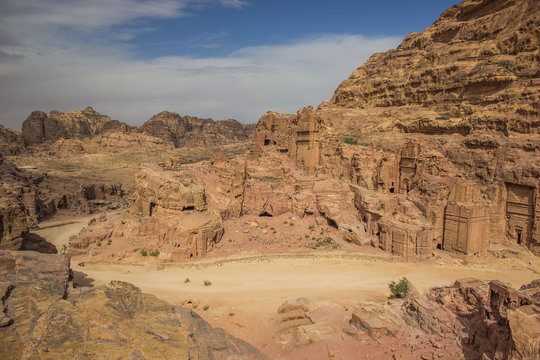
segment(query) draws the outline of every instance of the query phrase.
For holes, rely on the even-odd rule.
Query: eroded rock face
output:
[[[65,151],[69,148],[78,152],[96,152],[96,148],[107,150],[110,146],[109,141],[119,142],[118,147],[139,147],[143,142],[149,146],[196,147],[216,146],[246,141],[253,135],[255,124],[243,124],[233,119],[224,119],[217,121],[189,116],[181,116],[176,113],[164,111],[154,116],[141,126],[131,126],[97,112],[90,107],[83,109],[70,112],[51,111],[49,115],[41,111],[35,111],[22,123],[22,138],[17,133],[5,128],[0,128],[0,139],[5,138],[10,141],[29,147],[44,143],[52,143],[57,142],[53,148],[62,148],[55,151]],[[12,153],[20,150],[12,144],[5,146],[0,142],[2,151]],[[97,136],[101,137],[92,143],[79,140],[93,138]]]
[[[539,353],[540,315],[540,304],[534,297],[540,295],[539,280],[534,281],[519,291],[496,281],[488,283],[475,279],[460,279],[451,286],[431,289],[427,295],[422,295],[409,283],[409,293],[402,299],[392,298],[383,303],[361,303],[346,309],[339,305],[319,300],[301,298],[285,302],[278,310],[277,320],[280,326],[276,337],[291,357],[310,346],[315,347],[325,344],[327,348],[335,348],[353,358],[368,352],[376,359],[395,357],[406,359],[536,359]]]
[[[48,116],[43,112],[39,111],[35,111],[23,122],[22,131],[25,146],[29,146],[45,142],[53,142],[59,139],[66,138],[76,138],[89,137],[98,134],[111,120],[108,116],[98,113],[90,107],[88,107],[81,111],[77,110],[66,113],[54,110]]]
[[[74,288],[70,280],[70,257],[62,255],[48,255],[31,252],[12,252],[0,251],[0,293],[2,297],[0,317],[0,346],[3,350],[3,359],[31,359],[37,356],[43,359],[97,357],[107,356],[133,358],[256,359],[266,358],[250,345],[229,335],[223,330],[213,328],[190,310],[168,304],[152,295],[142,293],[140,289],[128,283],[117,281],[94,288]]]
[[[515,1],[465,1],[445,11],[433,25],[420,34],[410,34],[397,49],[375,55],[339,86],[330,102],[324,102],[315,110],[310,107],[299,110],[297,114],[266,113],[259,121],[251,149],[252,157],[267,157],[270,152],[285,154],[306,174],[326,175],[350,184],[356,210],[348,221],[352,228],[362,229],[369,242],[406,260],[421,260],[430,257],[432,249],[437,248],[469,254],[483,254],[491,243],[520,244],[540,255],[540,233],[538,229],[540,180],[539,91],[538,21],[539,5],[533,0]]]
[[[540,128],[539,102],[540,98],[540,68],[538,26],[540,19],[540,5],[535,0],[505,1],[464,1],[444,11],[438,20],[421,33],[410,33],[398,48],[374,55],[337,88],[328,106],[358,110],[355,117],[365,119],[368,127],[407,132],[436,133],[455,133],[464,135],[484,129],[501,133],[538,133]],[[335,128],[353,128],[354,124],[336,121]]]
[[[180,116],[180,114],[164,111],[150,118],[140,129],[140,131],[149,135],[162,139],[176,147],[213,146],[248,140],[252,136],[254,125],[245,125],[233,119],[223,119],[219,121],[215,121],[211,119],[202,119],[190,116]]]
[[[23,143],[22,133],[19,131],[15,131],[7,128],[0,124],[0,153],[4,155],[15,155],[22,151],[24,147],[24,141]]]

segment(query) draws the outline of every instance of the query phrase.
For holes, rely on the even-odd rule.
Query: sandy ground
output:
[[[62,218],[49,221],[41,222],[38,228],[31,231],[45,238],[56,246],[59,251],[64,244],[67,246],[70,237],[79,233],[81,229],[87,225],[89,221],[100,214],[92,214],[94,215],[77,216],[71,217],[67,216]]]
[[[274,339],[278,307],[287,300],[303,297],[326,300],[348,307],[361,302],[372,301],[384,301],[388,294],[388,282],[406,276],[421,292],[435,286],[451,285],[456,279],[471,277],[487,280],[496,279],[518,287],[540,276],[540,259],[531,255],[515,254],[511,257],[463,259],[438,250],[436,260],[419,263],[406,263],[390,261],[386,258],[371,254],[317,251],[314,255],[265,255],[240,258],[216,259],[163,267],[150,257],[146,265],[94,264],[79,267],[77,258],[72,259],[72,267],[75,273],[75,281],[84,286],[97,286],[113,280],[120,280],[133,283],[147,293],[153,294],[175,305],[189,306],[211,324],[225,329],[234,335],[251,343],[273,358],[281,357],[280,348]],[[53,223],[42,223],[39,233],[60,247],[71,235],[78,232],[92,216],[65,221],[63,226]],[[205,285],[204,281],[209,281],[212,285]]]

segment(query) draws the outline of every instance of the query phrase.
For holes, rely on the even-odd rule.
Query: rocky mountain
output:
[[[21,132],[12,130],[7,128],[0,124],[0,153],[4,155],[14,155],[18,153],[22,150],[24,146]]]
[[[349,183],[356,210],[357,224],[344,226],[335,220],[337,228],[361,230],[350,233],[362,243],[369,237],[372,244],[406,260],[430,259],[435,248],[470,254],[484,253],[491,244],[519,244],[540,255],[540,135],[540,2],[531,0],[467,0],[446,10],[434,24],[420,34],[410,34],[397,49],[374,55],[337,88],[332,99],[315,109],[307,107],[294,114],[266,113],[257,124],[252,150],[253,156],[268,157],[268,153],[286,154],[300,168],[319,177],[324,173]]]
[[[255,125],[251,124],[245,125],[233,119],[224,119],[217,121],[189,116],[181,116],[176,113],[164,111],[154,116],[141,126],[131,126],[117,120],[111,120],[108,116],[98,113],[89,106],[82,111],[62,112],[54,110],[48,115],[41,111],[35,111],[23,122],[21,135],[4,127],[0,128],[0,146],[3,152],[7,154],[17,151],[15,144],[23,144],[28,147],[43,143],[52,143],[64,139],[83,139],[111,133],[120,133],[137,138],[134,142],[141,142],[137,134],[142,134],[154,137],[167,144],[177,147],[215,146],[248,140],[253,133]],[[149,142],[155,143],[156,139]]]
[[[103,131],[105,124],[110,123],[111,119],[107,116],[97,112],[90,107],[88,107],[81,111],[77,110],[66,113],[54,110],[48,115],[41,111],[35,111],[22,123],[22,134],[25,146],[29,146],[45,142],[53,142],[62,138],[80,138],[93,136]]]
[[[420,33],[410,33],[396,49],[374,55],[337,88],[330,102],[323,105],[330,114],[337,115],[334,126],[350,133],[391,130],[405,132],[467,134],[484,130],[506,134],[511,133],[532,134],[540,133],[540,3],[535,0],[467,0],[449,8],[428,28]]]
[[[164,111],[150,118],[140,129],[140,131],[147,134],[167,141],[178,147],[213,146],[248,140],[251,136],[254,129],[254,125],[245,125],[233,119],[225,119],[215,122],[211,119],[202,119],[190,116],[180,116],[180,114]]]
[[[52,255],[29,252],[0,251],[0,344],[3,359],[113,358],[154,359],[176,358],[181,359],[266,359],[257,350],[248,344],[231,336],[221,329],[214,328],[189,309],[171,305],[151,295],[145,294],[138,288],[128,283],[117,281],[99,287],[78,287],[73,283],[69,257],[64,255]]]

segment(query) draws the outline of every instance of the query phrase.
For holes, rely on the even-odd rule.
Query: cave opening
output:
[[[327,218],[327,224],[332,227],[336,229],[338,229],[338,227],[337,223],[333,220],[329,218]]]

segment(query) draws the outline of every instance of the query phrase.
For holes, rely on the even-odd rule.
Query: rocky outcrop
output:
[[[248,140],[252,135],[254,129],[254,125],[245,125],[233,119],[223,119],[219,121],[215,121],[211,119],[202,119],[190,116],[180,116],[180,114],[164,111],[155,115],[141,126],[140,131],[144,133],[161,139],[177,147],[215,146]]]
[[[388,130],[432,134],[455,133],[464,135],[484,130],[497,132],[502,134],[515,133],[538,134],[540,130],[540,68],[538,26],[540,19],[540,6],[536,0],[509,1],[467,0],[444,11],[438,20],[421,33],[410,33],[398,48],[374,55],[337,88],[330,102],[323,105],[331,112],[334,107],[349,109],[342,113],[342,118],[333,123],[336,128],[352,130],[360,121],[364,130]]]
[[[80,138],[93,136],[101,132],[107,123],[111,122],[110,118],[97,112],[90,107],[88,107],[81,111],[77,110],[66,113],[54,110],[48,116],[43,112],[39,111],[35,111],[22,123],[22,132],[25,146],[30,146],[46,142],[53,142],[60,139],[67,138]]]
[[[463,2],[445,11],[433,25],[420,34],[410,34],[397,49],[373,56],[337,88],[331,101],[322,103],[316,110],[309,106],[293,114],[266,113],[259,121],[251,148],[252,158],[267,157],[269,153],[286,154],[305,174],[329,176],[349,184],[355,200],[356,213],[347,222],[374,245],[406,260],[422,260],[430,257],[434,248],[470,254],[483,254],[492,243],[519,244],[540,255],[540,210],[538,197],[540,193],[539,124],[540,74],[538,40],[539,4],[531,0],[507,1],[472,0]]]
[[[0,346],[3,350],[3,359],[60,358],[108,357],[123,358],[142,358],[255,359],[265,359],[264,355],[248,344],[231,336],[222,330],[213,328],[190,310],[169,304],[151,295],[145,294],[138,288],[128,283],[116,281],[94,288],[73,288],[69,257],[62,255],[48,255],[31,252],[12,252],[0,251],[0,297],[0,339]]]
[[[15,155],[22,151],[24,147],[23,140],[21,132],[12,130],[7,128],[0,124],[0,154],[5,155]]]
[[[376,359],[398,358],[409,359],[486,359],[515,360],[536,359],[539,353],[540,313],[538,298],[540,294],[539,279],[523,286],[521,290],[516,290],[497,281],[485,282],[475,279],[460,279],[451,286],[431,289],[426,295],[421,295],[409,282],[409,289],[405,298],[390,298],[382,304],[373,302],[357,304],[346,309],[339,305],[315,299],[301,298],[287,301],[278,308],[277,322],[280,326],[276,337],[290,356],[307,352],[310,346],[320,349],[323,344],[331,355],[331,348],[347,351],[352,359],[368,352]]]
[[[223,233],[222,217],[218,211],[207,208],[205,186],[189,174],[174,171],[170,168],[162,168],[156,165],[143,167],[136,175],[136,189],[131,211],[137,218],[118,222],[114,215],[110,217],[105,216],[94,222],[70,239],[69,250],[70,255],[93,255],[96,247],[100,247],[103,241],[109,244],[129,242],[126,246],[138,245],[137,249],[144,250],[144,254],[153,252],[163,261],[183,261],[187,259],[202,257],[221,240]],[[124,254],[129,248],[124,248]]]
[[[56,142],[55,146],[72,147],[78,152],[97,152],[94,148],[100,145],[107,146],[108,139],[115,139],[120,141],[119,147],[131,146],[136,147],[144,143],[151,146],[156,144],[176,147],[202,147],[224,145],[249,140],[254,132],[255,124],[243,124],[233,119],[224,119],[217,121],[189,116],[181,116],[176,113],[164,111],[154,116],[141,126],[131,126],[97,112],[90,107],[70,112],[51,111],[49,115],[41,111],[34,111],[22,124],[22,135],[3,127],[0,128],[0,151],[14,153],[22,146],[31,147],[43,143],[50,144]],[[87,144],[87,138],[100,137],[96,144]],[[4,137],[7,145],[2,146]]]

